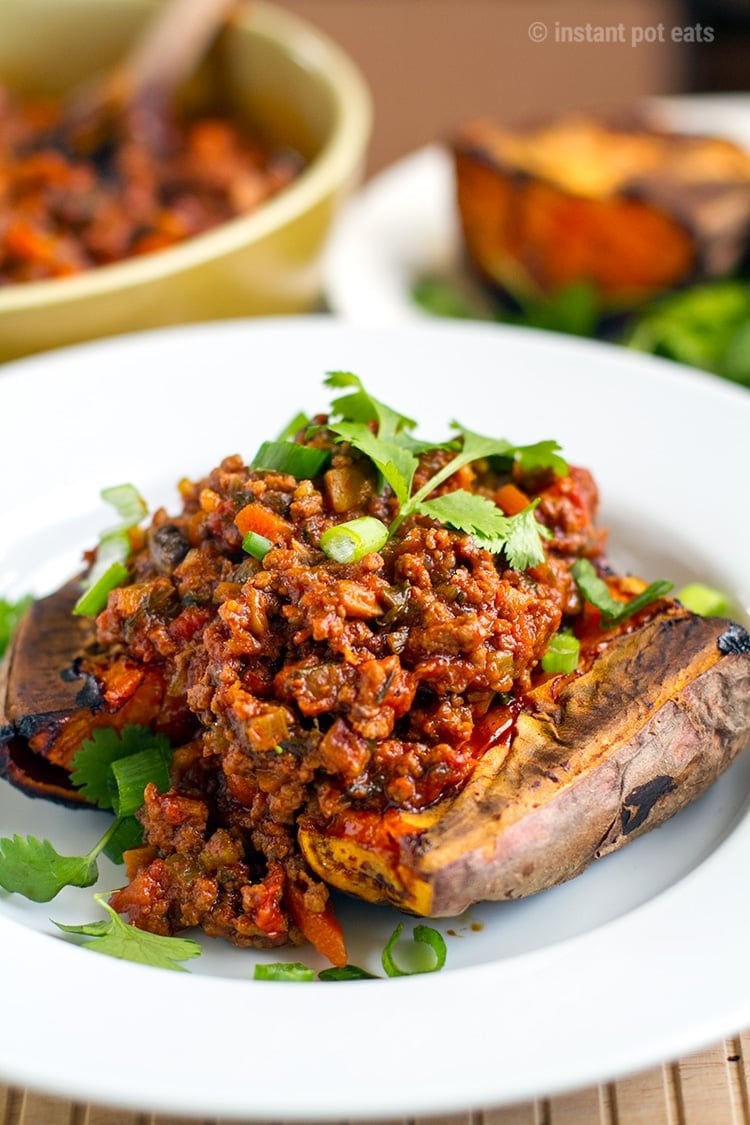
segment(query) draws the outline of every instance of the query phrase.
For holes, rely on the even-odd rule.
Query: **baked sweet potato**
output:
[[[666,612],[611,644],[583,675],[550,679],[531,691],[510,738],[487,750],[463,792],[421,813],[390,812],[378,820],[351,812],[328,824],[303,823],[299,839],[308,864],[329,884],[371,902],[385,902],[423,916],[454,916],[476,901],[518,899],[575,877],[593,861],[666,820],[703,792],[719,776],[750,737],[750,635],[738,625],[685,612]]]
[[[465,127],[453,142],[458,205],[468,257],[485,280],[519,298],[547,296],[577,281],[592,282],[608,307],[626,307],[690,281],[725,276],[734,270],[746,252],[750,230],[750,156],[729,141],[656,132],[645,127],[617,128],[591,118],[569,117],[535,129],[512,131],[482,121]]]

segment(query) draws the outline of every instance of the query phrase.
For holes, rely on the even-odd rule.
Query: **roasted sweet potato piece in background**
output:
[[[481,122],[464,128],[454,143],[458,204],[468,256],[484,279],[519,297],[547,295],[580,280],[593,282],[609,306],[624,307],[692,280],[723,276],[735,269],[746,251],[750,229],[750,156],[728,141],[659,133],[645,129],[617,129],[591,119],[571,118],[529,132],[513,132]]]

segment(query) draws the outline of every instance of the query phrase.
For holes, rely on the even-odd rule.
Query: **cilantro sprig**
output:
[[[181,963],[201,955],[201,945],[190,939],[163,936],[147,932],[125,922],[121,917],[108,903],[104,894],[95,894],[94,899],[109,916],[108,919],[80,925],[69,925],[54,921],[54,925],[63,932],[93,939],[83,945],[87,950],[128,961],[174,971],[187,971]]]
[[[116,817],[91,850],[83,856],[65,856],[59,853],[49,841],[32,836],[0,839],[0,887],[36,902],[51,901],[65,886],[88,887],[96,882],[99,875],[97,859],[102,852],[115,863],[122,863],[122,852],[141,843],[142,829],[133,812],[142,805],[145,786],[152,780],[162,792],[169,784],[168,762],[171,754],[168,740],[162,735],[156,735],[146,728],[130,725],[120,734],[110,728],[96,729],[75,756],[71,778],[89,802],[116,813]],[[118,771],[116,766],[126,764],[128,769]]]
[[[399,501],[399,510],[388,530],[391,537],[408,517],[419,514],[428,516],[456,530],[471,534],[483,548],[497,554],[504,553],[509,567],[522,570],[544,561],[542,538],[550,534],[533,516],[538,500],[516,515],[507,516],[488,498],[460,489],[430,500],[431,493],[464,467],[479,460],[498,458],[509,463],[517,462],[523,470],[550,469],[560,476],[568,472],[568,465],[560,455],[558,443],[550,440],[527,445],[515,445],[505,439],[493,439],[475,433],[457,422],[451,423],[458,436],[452,442],[439,445],[417,441],[410,432],[417,423],[382,403],[367,392],[358,376],[348,372],[330,372],[326,380],[327,385],[336,388],[352,388],[349,393],[332,400],[329,429],[372,461]],[[418,454],[436,448],[452,450],[454,456],[413,494],[413,483],[419,465]]]
[[[113,862],[122,863],[122,852],[142,843],[142,827],[133,814],[142,804],[145,786],[153,781],[162,792],[169,786],[170,744],[164,736],[135,725],[128,725],[120,734],[109,727],[96,729],[75,756],[71,777],[89,802],[116,813],[115,818],[91,850],[83,856],[61,855],[50,842],[33,836],[0,839],[0,887],[11,893],[17,893],[35,902],[50,902],[66,887],[86,888],[94,885],[99,877],[97,858],[104,852]],[[185,971],[180,963],[201,954],[200,946],[188,939],[171,938],[144,932],[126,923],[106,901],[106,896],[98,894],[93,897],[109,915],[108,919],[82,925],[55,924],[62,931],[93,939],[85,946],[92,951],[122,959],[173,970]]]

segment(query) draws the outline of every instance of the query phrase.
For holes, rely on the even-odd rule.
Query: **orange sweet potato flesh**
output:
[[[467,252],[472,263],[486,280],[522,298],[551,294],[580,280],[593,283],[609,307],[625,307],[695,279],[726,275],[736,267],[746,250],[750,228],[750,157],[728,141],[611,128],[593,120],[573,118],[525,132],[513,132],[481,122],[466,127],[454,142],[457,200]]]
[[[716,619],[705,619],[686,612],[665,614],[611,644],[584,675],[568,677],[558,695],[549,680],[531,692],[510,744],[486,752],[467,786],[457,795],[424,812],[408,814],[391,810],[378,830],[355,815],[335,826],[306,823],[299,834],[308,863],[325,882],[371,902],[386,902],[423,916],[453,916],[477,901],[516,899],[575,877],[593,861],[658,825],[702,793],[750,740],[750,636],[738,626]]]

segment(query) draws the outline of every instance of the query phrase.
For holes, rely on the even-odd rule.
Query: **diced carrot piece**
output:
[[[257,503],[251,503],[240,510],[234,520],[235,524],[240,532],[244,536],[251,532],[263,536],[274,543],[286,542],[290,539],[292,530],[291,525],[282,517]]]
[[[530,501],[529,497],[520,489],[511,482],[502,486],[497,492],[495,496],[496,503],[506,515],[513,516],[521,512],[529,505]]]
[[[347,964],[347,952],[342,928],[329,905],[322,913],[314,913],[305,906],[304,892],[292,883],[288,883],[286,889],[286,900],[291,918],[306,938],[320,954],[329,960],[334,966],[341,967]]]

